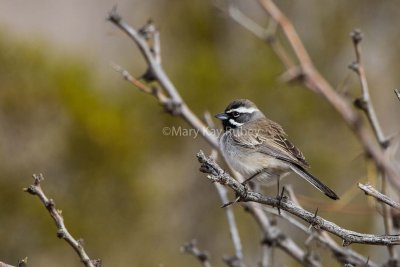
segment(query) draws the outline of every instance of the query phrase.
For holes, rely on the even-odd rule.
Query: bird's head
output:
[[[235,100],[230,103],[226,108],[224,112],[215,115],[215,117],[221,120],[224,128],[224,130],[233,129],[243,126],[247,123],[264,117],[264,116],[254,103],[249,100],[245,99],[238,99],[240,100]]]

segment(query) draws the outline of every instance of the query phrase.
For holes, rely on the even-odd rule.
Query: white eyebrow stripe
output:
[[[226,113],[230,113],[235,111],[241,113],[250,113],[250,114],[256,111],[258,111],[258,109],[256,108],[250,107],[252,108],[240,107],[239,108],[231,109],[227,111],[226,112]]]
[[[233,125],[238,126],[242,126],[243,124],[244,123],[239,123],[232,119],[229,119],[229,122]]]

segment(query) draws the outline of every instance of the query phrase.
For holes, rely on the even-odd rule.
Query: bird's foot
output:
[[[281,193],[279,195],[279,191],[278,193],[276,197],[276,199],[278,200],[277,207],[279,216],[280,214],[281,216],[281,212],[280,210],[282,201],[285,201],[287,198],[288,197],[284,195],[285,189],[285,188],[283,185]]]

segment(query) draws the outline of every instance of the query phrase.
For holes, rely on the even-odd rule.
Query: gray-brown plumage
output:
[[[279,124],[268,119],[264,115],[251,101],[244,99],[240,99],[230,103],[223,113],[216,115],[222,121],[225,131],[220,140],[221,151],[228,162],[234,169],[246,177],[253,177],[257,176],[258,179],[267,182],[274,179],[279,179],[291,172],[295,172],[329,197],[333,199],[339,199],[335,193],[306,170],[309,166],[300,150],[287,139],[287,135]]]

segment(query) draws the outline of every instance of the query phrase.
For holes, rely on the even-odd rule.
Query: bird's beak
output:
[[[220,120],[227,120],[229,118],[227,114],[225,113],[218,113],[220,114],[216,114],[215,117]]]

